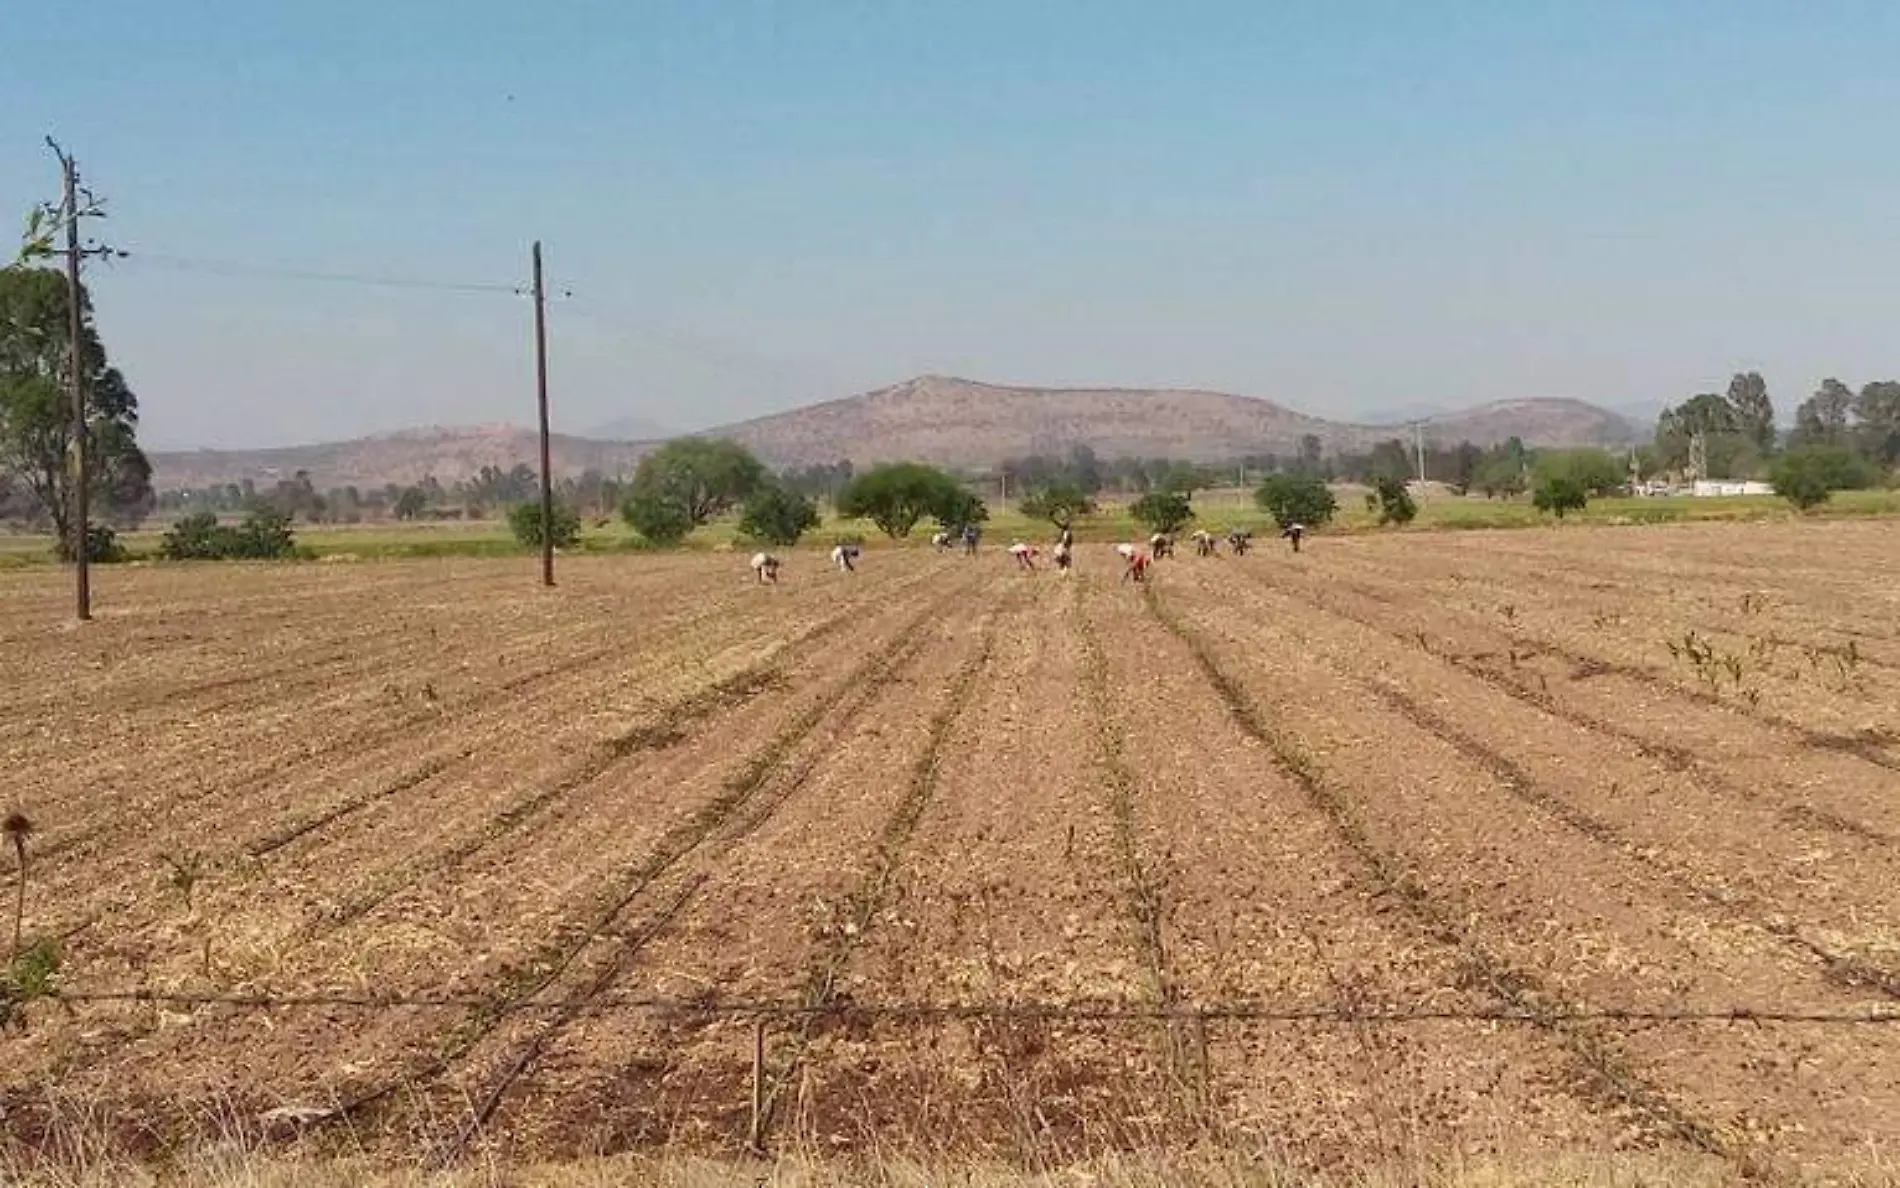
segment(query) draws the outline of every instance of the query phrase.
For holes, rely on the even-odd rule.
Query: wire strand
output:
[[[47,997],[66,1004],[111,1003],[250,1009],[468,1009],[491,1014],[565,1012],[583,1009],[638,1011],[705,1017],[723,1016],[915,1021],[1001,1019],[1065,1022],[1170,1021],[1302,1022],[1399,1025],[1433,1022],[1547,1023],[1735,1023],[1827,1025],[1876,1025],[1900,1023],[1900,1008],[1825,1012],[1724,1007],[1700,1009],[1595,1008],[1578,1010],[1533,1011],[1520,1008],[1473,1009],[1433,1008],[1276,1007],[1253,1002],[1194,1004],[1167,1007],[1113,1004],[1041,1003],[947,1003],[917,1002],[804,1004],[766,999],[717,999],[643,995],[534,999],[498,1003],[482,995],[374,995],[336,992],[290,995],[174,992],[136,990],[52,991]]]
[[[239,278],[272,279],[430,291],[528,296],[529,287],[524,284],[443,281],[312,270],[235,261],[208,259],[142,251],[120,250],[113,253],[114,258],[170,270]]]

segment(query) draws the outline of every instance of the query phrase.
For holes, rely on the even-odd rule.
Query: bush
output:
[[[1803,510],[1826,503],[1834,491],[1864,489],[1879,486],[1880,474],[1865,458],[1847,449],[1822,444],[1794,448],[1776,459],[1769,469],[1769,479],[1778,494]]]
[[[289,518],[273,508],[259,506],[251,511],[241,525],[236,527],[220,524],[215,514],[208,512],[196,513],[179,519],[161,540],[160,555],[168,560],[280,559],[298,555]]]
[[[1271,514],[1282,531],[1294,522],[1316,528],[1331,520],[1337,509],[1335,497],[1324,482],[1317,478],[1275,473],[1268,477],[1255,492],[1255,503]]]
[[[644,538],[655,545],[673,545],[684,539],[695,526],[691,517],[684,506],[662,494],[649,493],[628,495],[622,506],[622,517]]]
[[[1549,512],[1561,519],[1570,511],[1582,511],[1587,505],[1589,492],[1581,480],[1568,474],[1548,474],[1540,478],[1533,493],[1533,505],[1540,511]]]
[[[509,510],[508,521],[516,540],[524,546],[538,549],[542,544],[542,506],[537,502],[517,504]],[[554,546],[558,548],[572,548],[580,539],[581,521],[577,509],[557,501],[551,508],[551,534]]]
[[[1380,477],[1375,484],[1375,493],[1379,509],[1378,521],[1381,526],[1392,522],[1401,525],[1410,523],[1417,516],[1417,507],[1404,480],[1391,477]]]
[[[1172,535],[1180,531],[1195,515],[1188,495],[1174,491],[1155,491],[1130,504],[1129,512],[1132,518],[1155,532]]]
[[[296,548],[290,517],[273,507],[259,506],[250,511],[237,531],[238,549],[236,556],[245,559],[279,559],[296,556]]]
[[[800,494],[785,487],[774,484],[757,489],[744,503],[739,526],[740,532],[749,538],[784,547],[795,545],[803,533],[819,525],[820,515],[812,501]]]
[[[90,525],[86,534],[86,553],[89,562],[106,564],[124,562],[129,555],[118,540],[114,529],[106,525]]]

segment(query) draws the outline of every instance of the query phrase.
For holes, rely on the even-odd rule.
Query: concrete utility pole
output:
[[[532,269],[535,333],[541,496],[542,577],[544,586],[554,586],[553,500],[552,492],[549,402],[547,377],[546,306],[541,243],[537,239],[532,246]]]
[[[1421,496],[1426,482],[1426,471],[1422,440],[1422,423],[1414,422],[1414,436],[1415,452],[1418,474],[1418,480],[1421,487]]]

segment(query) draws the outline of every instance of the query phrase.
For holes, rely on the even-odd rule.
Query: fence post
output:
[[[748,1146],[751,1151],[763,1155],[765,1091],[764,1058],[765,1017],[761,1014],[754,1021],[751,1091],[751,1111]]]

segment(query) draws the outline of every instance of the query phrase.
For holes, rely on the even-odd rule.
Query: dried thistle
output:
[[[27,876],[27,840],[34,831],[34,825],[24,813],[13,811],[0,824],[0,829],[12,842],[18,861],[16,889],[16,906],[11,953],[20,953],[23,927],[24,905]]]

